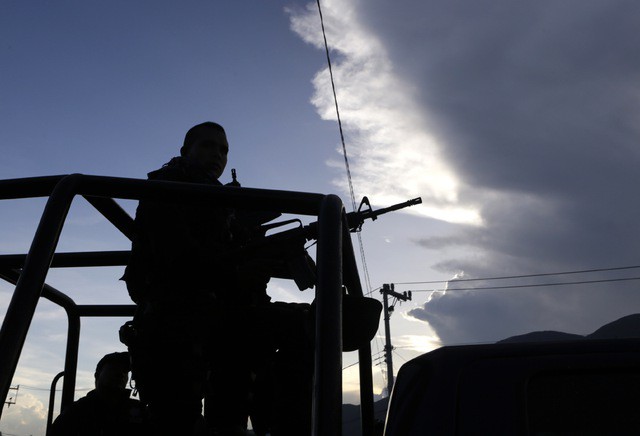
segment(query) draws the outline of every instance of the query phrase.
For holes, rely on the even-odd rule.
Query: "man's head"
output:
[[[115,352],[104,356],[97,364],[95,374],[95,379],[96,389],[112,391],[117,390],[123,390],[126,388],[130,366],[129,354],[126,352]]]
[[[208,170],[213,172],[214,176],[218,178],[222,175],[227,163],[227,156],[229,147],[225,132],[222,126],[216,123],[210,122],[206,122],[192,127],[186,134],[183,145],[180,151],[181,155],[197,162]]]

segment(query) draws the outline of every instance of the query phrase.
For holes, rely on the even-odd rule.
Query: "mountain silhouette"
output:
[[[551,341],[560,341],[586,339],[609,339],[640,338],[640,314],[636,313],[625,316],[602,326],[592,333],[587,335],[581,335],[557,331],[537,331],[509,337],[505,339],[498,341],[498,343],[546,342]]]

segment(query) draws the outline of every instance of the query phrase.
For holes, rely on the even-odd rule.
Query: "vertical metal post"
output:
[[[53,417],[55,402],[55,393],[58,380],[64,375],[64,371],[57,374],[52,381],[50,392],[48,412],[47,420],[46,425],[46,430],[45,434],[48,436],[50,427],[53,421]]]
[[[336,195],[327,195],[322,202],[318,221],[319,225],[317,256],[318,280],[316,292],[316,339],[313,399],[312,436],[338,436],[342,434],[342,288],[342,217],[344,212],[341,200]]]
[[[30,326],[59,237],[64,222],[81,176],[77,175],[72,175],[64,178],[56,186],[47,203],[25,262],[24,267],[7,310],[0,332],[0,399],[5,402],[14,373]],[[2,412],[0,408],[0,418]]]
[[[68,375],[63,378],[63,387],[61,401],[61,412],[67,407],[72,404],[74,400],[77,371],[78,354],[80,335],[80,318],[76,312],[67,310],[68,318],[68,330],[64,372]]]
[[[374,422],[375,424],[374,407],[373,384],[371,345],[367,343],[358,350],[359,364],[360,398],[360,408],[362,436],[374,436]],[[344,280],[346,286],[349,294],[358,297],[364,297],[353,249],[350,232],[347,229],[343,231],[343,248]]]
[[[80,335],[80,315],[77,304],[71,298],[45,283],[42,292],[42,297],[47,299],[63,308],[67,314],[68,324],[67,339],[64,370],[67,375],[64,377],[61,402],[61,410],[63,410],[73,402],[75,393],[76,376]]]

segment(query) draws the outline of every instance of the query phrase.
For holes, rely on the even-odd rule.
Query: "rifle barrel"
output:
[[[419,197],[400,203],[384,208],[373,211],[368,214],[365,218],[376,217],[383,214],[401,209],[412,206],[423,203],[421,197]]]

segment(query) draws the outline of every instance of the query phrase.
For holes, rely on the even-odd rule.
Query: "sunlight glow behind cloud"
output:
[[[356,196],[366,194],[376,205],[385,206],[418,196],[423,198],[423,206],[412,208],[409,212],[451,222],[480,225],[482,220],[477,210],[460,202],[459,195],[460,183],[440,155],[441,145],[428,132],[425,113],[413,99],[414,90],[396,74],[383,45],[374,35],[358,22],[358,17],[353,15],[345,2],[336,0],[323,3],[327,37],[331,50],[333,70],[343,127],[346,132],[347,152],[350,158],[353,183],[357,191]],[[311,101],[323,119],[337,120],[328,67],[316,74],[313,80],[315,91]],[[317,25],[317,11],[311,3],[304,13],[290,11],[292,29],[307,42],[324,51],[323,39]],[[338,158],[328,164],[339,169],[344,165]],[[333,182],[344,189],[345,184],[342,178]]]
[[[395,348],[404,348],[421,353],[426,353],[441,347],[443,345],[439,338],[434,334],[433,336],[427,335],[400,335],[394,338]]]

